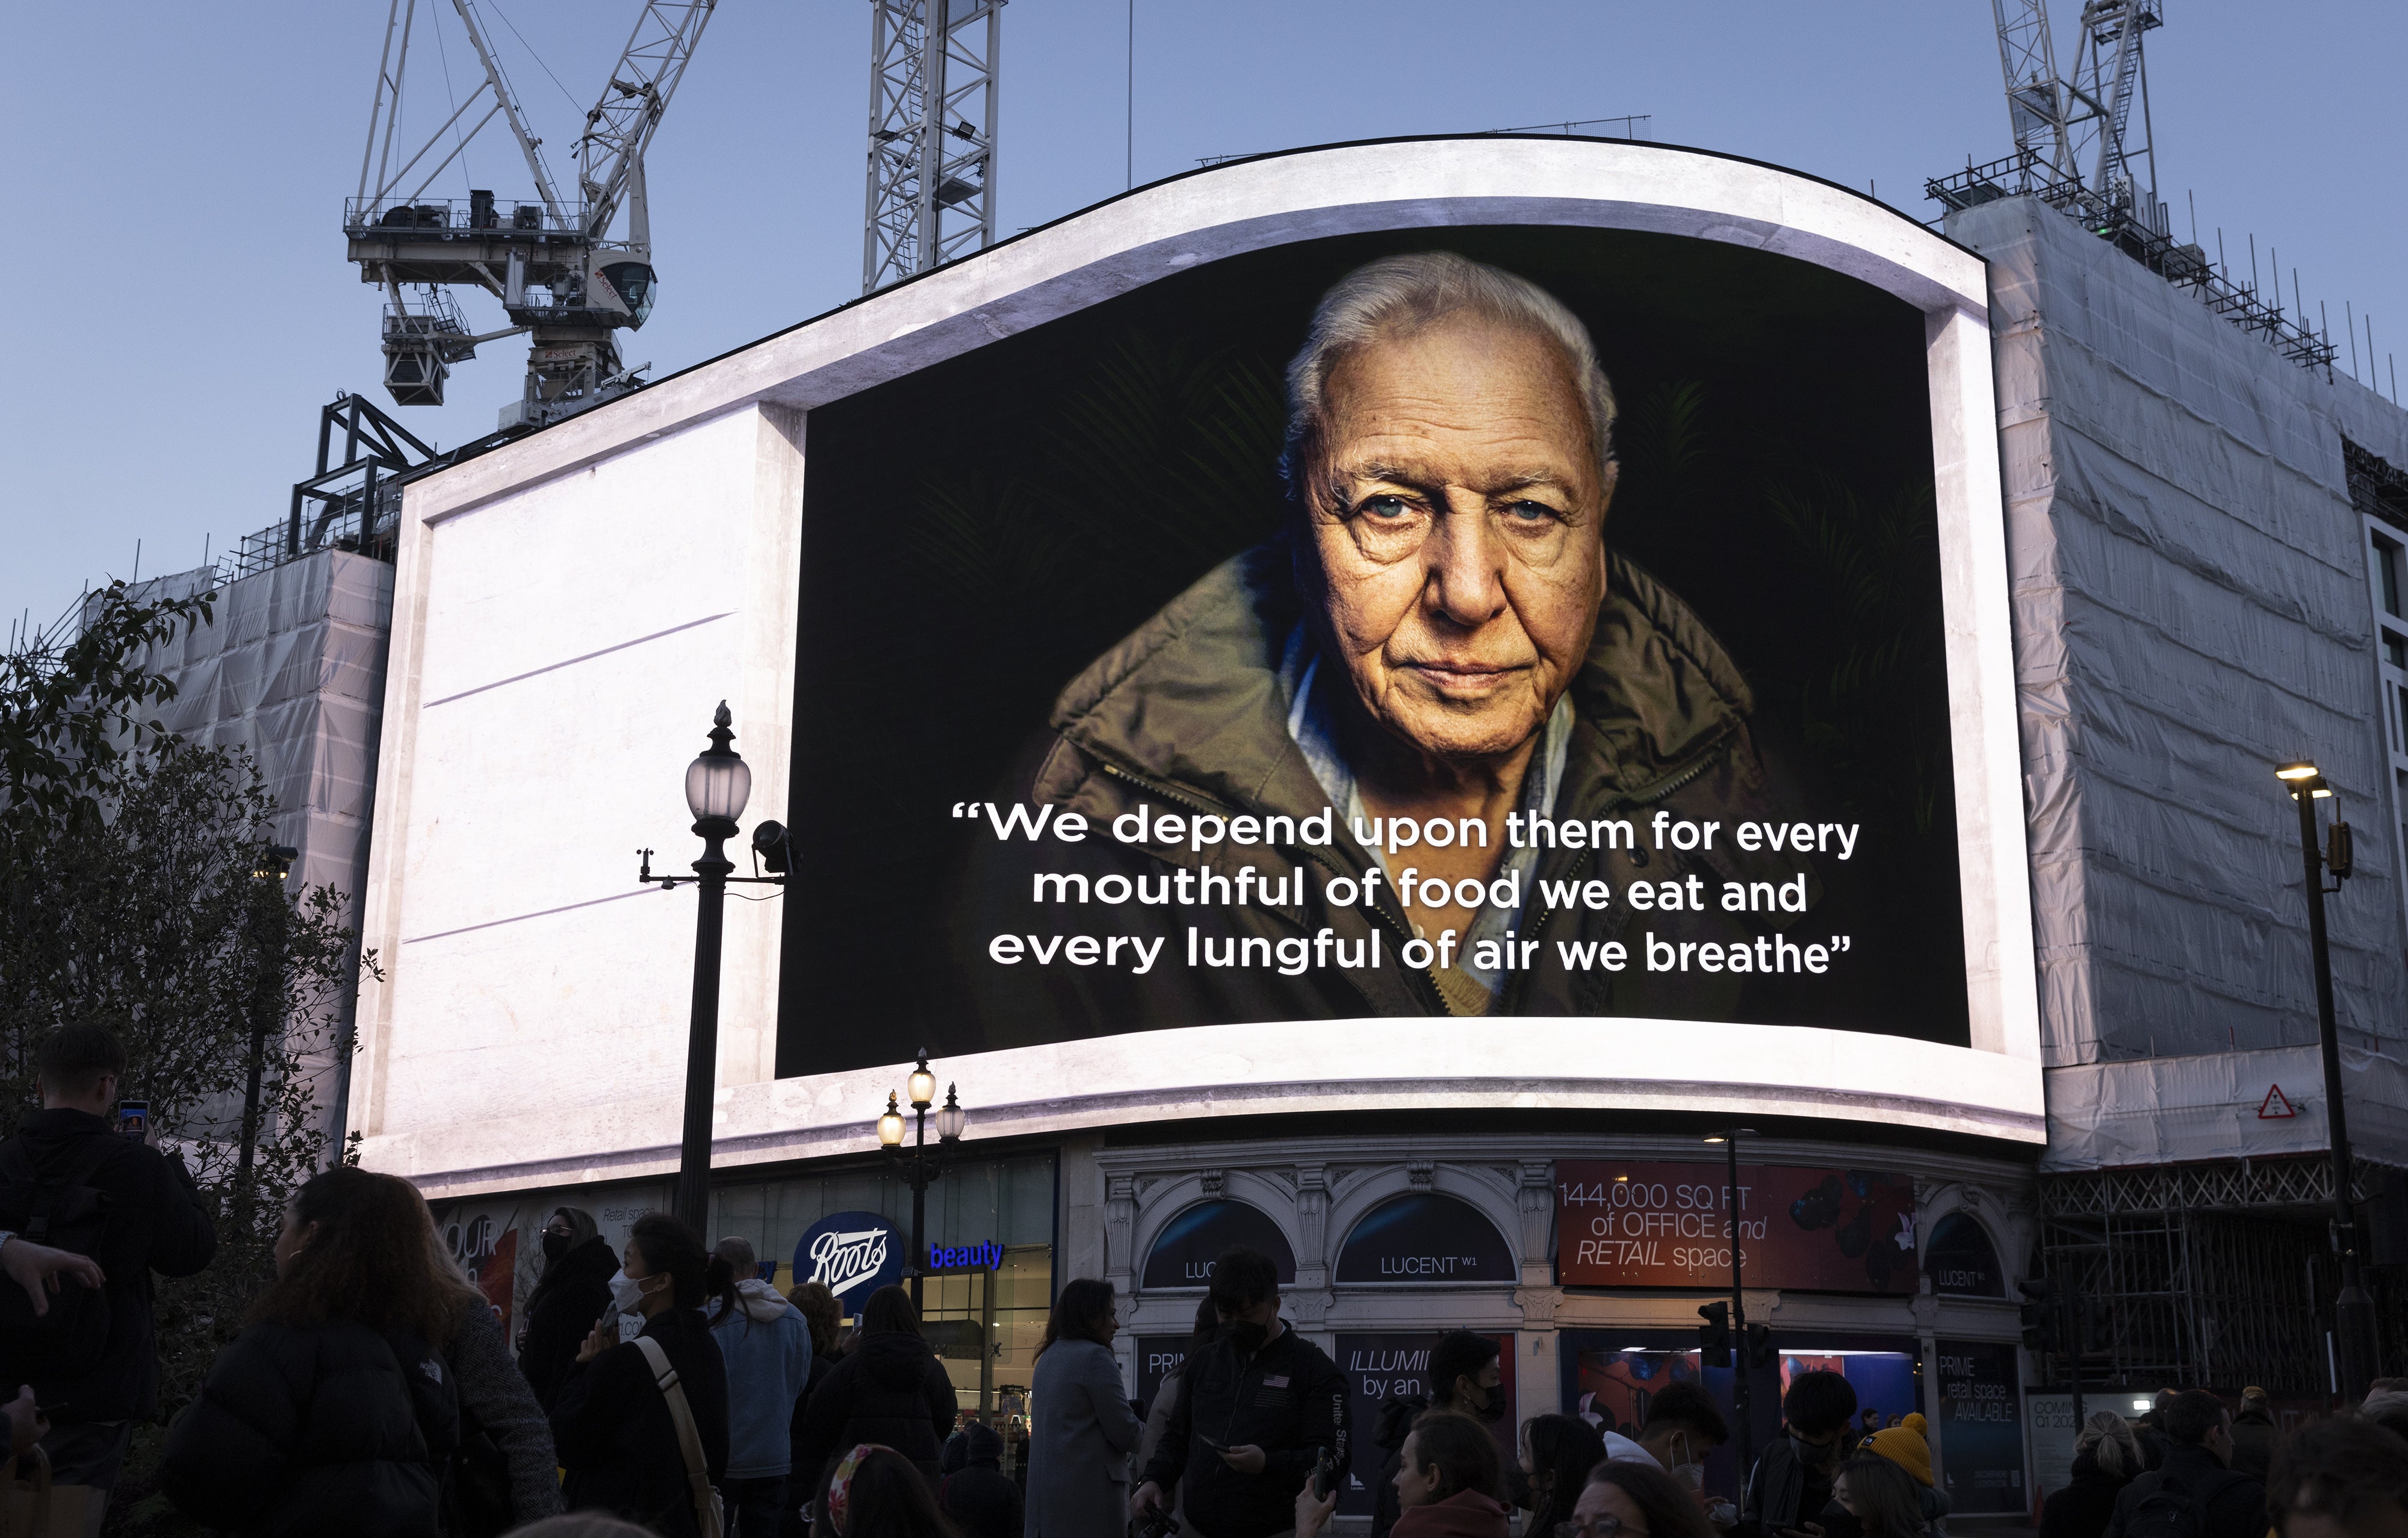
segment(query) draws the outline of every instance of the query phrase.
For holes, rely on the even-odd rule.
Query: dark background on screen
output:
[[[1684,237],[1558,227],[1469,227],[1326,238],[1214,262],[810,414],[792,810],[803,875],[786,894],[778,1072],[787,1077],[977,1048],[961,1031],[942,927],[968,837],[952,804],[996,795],[1007,765],[1042,726],[1055,695],[1090,662],[1222,559],[1264,538],[1280,523],[1281,375],[1322,292],[1354,266],[1391,252],[1445,249],[1520,273],[1554,293],[1589,324],[1622,408],[1615,439],[1622,470],[1605,537],[1684,597],[1723,642],[1756,691],[1757,740],[1802,783],[1796,816],[1865,823],[1856,860],[1820,863],[1828,891],[1862,914],[1845,974],[1783,1020],[1966,1044],[1968,1035],[1922,315],[1869,285],[1791,258]]]

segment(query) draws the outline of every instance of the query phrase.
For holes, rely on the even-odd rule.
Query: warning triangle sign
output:
[[[2277,1085],[2271,1085],[2257,1113],[2258,1119],[2286,1119],[2294,1117],[2297,1114],[2295,1108]]]

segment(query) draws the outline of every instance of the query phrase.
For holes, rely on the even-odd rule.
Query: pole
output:
[[[1734,1401],[1739,1500],[1737,1503],[1744,1511],[1747,1483],[1752,1472],[1752,1440],[1750,1371],[1742,1287],[1742,1221],[1737,1148],[1740,1132],[1733,1128],[1726,1142],[1727,1167],[1727,1208],[1730,1214],[1728,1225],[1731,1247],[1731,1312],[1734,1344]]]
[[[281,991],[284,911],[280,879],[272,893],[259,877],[254,879],[262,888],[257,897],[264,905],[258,912],[254,931],[260,949],[258,980],[251,1009],[251,1036],[240,1144],[237,1156],[235,1200],[236,1231],[246,1242],[254,1237],[255,1196],[255,1153],[263,1124],[262,1100],[265,1040],[276,1016]]]
[[[928,1183],[924,1140],[926,1107],[919,1104],[915,1109],[916,1124],[914,1151],[910,1171],[913,1198],[911,1242],[909,1279],[910,1291],[915,1313],[920,1309],[923,1299],[924,1214],[924,1197]]]
[[[2348,1402],[2363,1398],[2370,1373],[2366,1351],[2372,1321],[2371,1304],[2361,1286],[2358,1247],[2351,1195],[2352,1157],[2347,1133],[2324,899],[2324,866],[2317,845],[2314,792],[2323,782],[2313,778],[2293,783],[2299,815],[2330,1147],[2334,1239],[2339,1253],[2342,1285],[2334,1310],[2342,1392]]]
[[[699,893],[695,954],[680,1166],[672,1206],[672,1215],[700,1235],[708,1224],[712,1110],[726,880],[735,868],[724,855],[724,841],[737,830],[733,821],[706,820],[695,823],[694,830],[707,841],[705,855],[694,863]]]

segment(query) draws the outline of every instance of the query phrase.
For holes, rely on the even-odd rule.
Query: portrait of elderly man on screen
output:
[[[1078,841],[982,839],[955,944],[990,1045],[1158,1026],[1375,1015],[1604,1014],[1737,1018],[1751,995],[1787,998],[1805,967],[1784,932],[1817,889],[1807,862],[1739,847],[1737,825],[1779,817],[1751,731],[1749,686],[1684,602],[1614,552],[1605,537],[1616,480],[1613,393],[1583,322],[1536,284],[1497,268],[1437,252],[1372,262],[1328,291],[1288,372],[1287,522],[1280,536],[1223,564],[1096,662],[1062,693],[1013,798],[1084,817]],[[1675,970],[1648,970],[1648,934],[1689,950]],[[1740,882],[1752,905],[1734,913],[1720,894]]]

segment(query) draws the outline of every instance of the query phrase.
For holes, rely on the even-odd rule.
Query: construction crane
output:
[[[2114,209],[2160,236],[2167,235],[2165,206],[2157,198],[2154,151],[2147,101],[2143,37],[2162,22],[2162,0],[2087,0],[2083,7],[2073,68],[2069,76],[2057,72],[2045,0],[1992,0],[2011,124],[2021,163],[2015,192],[2037,191],[2036,179],[2046,179],[2103,216]]]
[[[867,294],[992,243],[996,234],[996,133],[1001,0],[872,0],[874,13],[863,292]]]
[[[716,3],[648,1],[576,144],[575,195],[562,195],[470,0],[451,0],[483,70],[483,79],[413,153],[397,135],[418,0],[392,0],[357,194],[345,206],[347,253],[366,282],[386,292],[382,336],[386,386],[397,405],[442,404],[447,374],[482,343],[524,332],[531,341],[522,398],[500,411],[500,429],[539,427],[632,389],[642,368],[624,366],[616,333],[642,326],[657,292],[645,192],[644,157]],[[466,200],[426,197],[427,189],[497,116],[515,139],[532,180],[534,199],[502,207],[490,190],[472,190]],[[451,288],[464,284],[481,288],[502,301],[509,327],[472,335]]]

